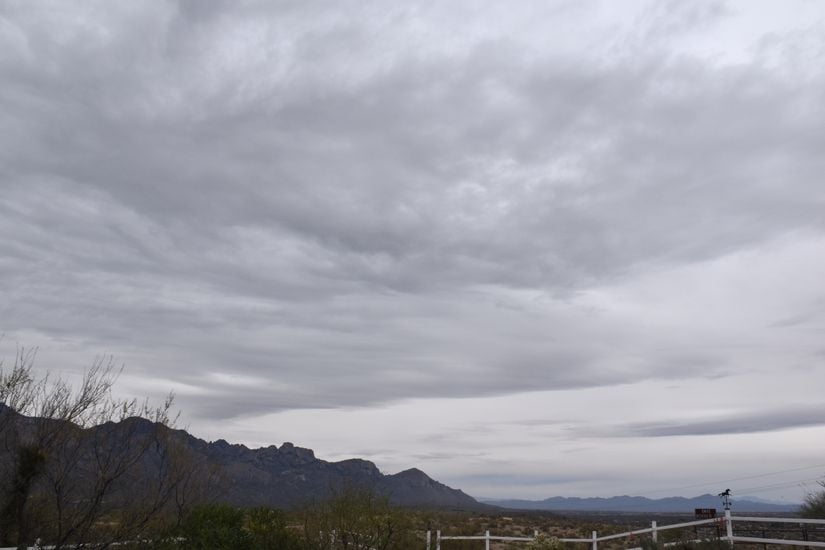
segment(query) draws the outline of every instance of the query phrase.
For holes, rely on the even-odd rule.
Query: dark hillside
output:
[[[195,437],[183,430],[174,430],[161,426],[167,432],[165,438],[187,452],[193,465],[204,466],[214,472],[216,481],[210,490],[211,498],[217,501],[244,507],[258,506],[293,507],[324,498],[334,489],[352,485],[370,488],[389,497],[391,503],[402,506],[414,506],[464,509],[468,510],[490,508],[462,492],[435,481],[417,468],[391,475],[382,474],[373,462],[360,459],[350,459],[337,462],[330,462],[316,458],[312,450],[296,446],[288,442],[282,445],[251,449],[239,444],[232,444],[222,439],[210,443]],[[118,423],[108,423],[85,430],[73,427],[66,429],[77,429],[88,437],[117,439],[127,432],[130,437],[140,437],[155,430],[158,426],[143,418],[130,418]],[[14,422],[16,433],[24,435],[38,420],[19,415],[0,403],[0,414],[5,422]]]

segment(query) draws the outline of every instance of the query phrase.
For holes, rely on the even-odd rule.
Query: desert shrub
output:
[[[217,504],[211,504],[195,508],[184,521],[180,533],[183,539],[179,547],[185,550],[232,550],[251,547],[251,536],[244,528],[244,515],[243,511],[227,505]]]
[[[257,550],[300,550],[306,547],[298,533],[289,529],[284,512],[264,507],[247,510],[245,518],[244,526],[250,542],[250,548]]]
[[[420,543],[416,536],[416,531],[411,524],[409,514],[390,505],[387,497],[373,492],[368,488],[353,486],[346,486],[332,491],[330,498],[306,509],[304,513],[304,530],[307,546],[313,550],[347,550],[365,548],[371,548],[377,550],[404,550],[417,547]]]
[[[530,550],[563,550],[565,544],[556,537],[550,537],[544,534],[540,534],[526,546]]]
[[[802,517],[818,519],[825,518],[825,481],[820,481],[819,484],[822,488],[819,492],[810,492],[807,494],[804,502],[800,508],[800,514]]]

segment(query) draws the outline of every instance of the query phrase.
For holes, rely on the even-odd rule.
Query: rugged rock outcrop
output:
[[[404,506],[443,507],[466,509],[477,509],[485,506],[466,494],[434,480],[417,468],[391,475],[382,474],[373,462],[360,459],[353,459],[331,462],[316,458],[313,451],[287,442],[280,447],[272,446],[256,449],[230,444],[223,440],[208,443],[183,432],[177,432],[189,448],[220,468],[223,478],[218,499],[234,504],[247,506],[262,505],[289,507],[324,498],[334,489],[351,485],[370,488],[389,497],[392,503]]]
[[[193,464],[202,469],[208,469],[216,474],[211,496],[216,500],[242,506],[260,506],[293,507],[325,498],[334,490],[350,486],[369,488],[388,497],[393,504],[404,506],[439,507],[474,509],[488,507],[459,490],[453,489],[434,480],[418,469],[412,469],[392,475],[384,475],[371,461],[356,459],[330,462],[317,458],[312,450],[296,446],[289,442],[255,449],[221,439],[209,443],[182,430],[160,428],[168,431],[164,440],[172,442],[187,450]],[[148,420],[140,418],[129,418],[118,424],[110,422],[81,432],[96,437],[117,437],[119,431],[136,437],[149,433],[157,427]],[[25,433],[34,419],[19,415],[0,403],[0,416],[7,422],[15,422],[17,433]]]

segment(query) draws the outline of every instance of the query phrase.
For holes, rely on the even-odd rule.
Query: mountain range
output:
[[[637,496],[617,496],[606,498],[553,497],[542,500],[494,499],[483,499],[486,503],[505,508],[525,510],[596,512],[692,513],[696,508],[717,508],[720,514],[722,508],[719,496],[705,494],[695,497],[672,497],[653,499]],[[776,513],[796,513],[800,505],[778,503],[757,499],[750,500],[746,497],[733,500],[732,510],[737,512]]]
[[[209,443],[181,431],[178,436],[190,450],[206,459],[209,463],[219,467],[224,479],[219,500],[238,505],[247,506],[263,505],[281,507],[292,507],[308,501],[323,498],[334,488],[349,485],[367,487],[387,496],[395,505],[467,509],[478,509],[487,507],[461,491],[447,486],[431,478],[421,470],[414,468],[390,475],[384,474],[370,461],[355,458],[336,462],[329,462],[315,457],[313,450],[296,446],[288,442],[281,445],[252,449],[240,444],[231,444],[222,439]]]
[[[75,432],[105,438],[139,437],[158,429],[165,432],[164,439],[185,450],[192,466],[215,474],[209,490],[211,499],[241,506],[269,506],[287,508],[322,499],[338,488],[349,486],[365,487],[384,495],[395,505],[476,510],[510,509],[579,512],[633,512],[654,513],[669,512],[688,513],[697,508],[721,508],[719,497],[707,494],[692,498],[674,497],[655,499],[635,496],[618,496],[607,498],[581,498],[553,497],[542,500],[486,499],[480,502],[462,491],[440,483],[415,467],[389,476],[381,472],[373,462],[356,458],[333,462],[316,458],[312,450],[286,443],[253,449],[221,439],[210,442],[198,438],[183,430],[171,429],[134,416],[118,423],[111,422],[84,430],[72,425]],[[741,512],[768,512],[795,513],[799,506],[744,498],[734,501],[734,510]],[[22,433],[34,428],[36,418],[21,416],[0,402],[0,416],[13,422]]]
[[[75,462],[75,470],[80,476],[84,470],[83,461],[95,457],[92,446],[109,449],[123,448],[127,441],[144,440],[151,434],[185,461],[183,468],[192,472],[190,478],[199,495],[210,500],[246,507],[261,506],[289,508],[324,499],[334,491],[350,487],[365,488],[386,496],[393,505],[467,509],[489,508],[459,490],[451,488],[431,478],[421,470],[414,468],[390,475],[381,472],[373,462],[356,458],[333,463],[317,458],[312,450],[287,443],[254,449],[220,439],[210,443],[183,430],[172,429],[139,417],[132,417],[116,423],[111,422],[84,429],[63,420],[40,419],[21,415],[0,402],[0,419],[8,434],[16,434],[14,440],[4,436],[5,445],[0,445],[0,464],[13,464],[10,456],[4,457],[4,453],[15,453],[20,441],[34,440],[37,428],[50,434],[62,433],[69,440],[84,441],[85,447],[64,446],[68,448],[86,449],[85,454],[75,451],[74,455],[87,457]],[[142,461],[142,475],[157,477],[163,474],[160,466],[147,459]],[[54,456],[62,456],[66,453],[55,450]],[[89,484],[94,481],[94,476],[90,474]],[[120,451],[109,451],[115,457]]]

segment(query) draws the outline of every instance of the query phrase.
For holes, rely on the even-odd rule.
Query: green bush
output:
[[[368,488],[351,485],[334,489],[329,499],[312,505],[304,511],[304,531],[308,548],[315,550],[349,550],[365,548],[371,548],[379,550],[405,550],[419,547],[423,544],[417,539],[415,530],[411,524],[411,516],[407,511],[398,509],[390,505],[388,498],[384,495],[377,494]]]
[[[265,507],[251,509],[247,511],[244,525],[250,541],[250,548],[257,550],[303,550],[306,546],[298,533],[289,529],[283,512]]]
[[[155,549],[175,550],[307,550],[300,528],[290,530],[284,513],[278,510],[262,507],[244,510],[221,504],[213,504],[196,508],[186,518],[179,531],[177,540],[169,539],[163,543],[154,545]]]
[[[186,550],[234,550],[242,548],[251,548],[251,536],[244,528],[244,512],[231,506],[218,504],[212,504],[195,508],[186,519],[183,524],[181,530],[182,541],[180,547]]]

